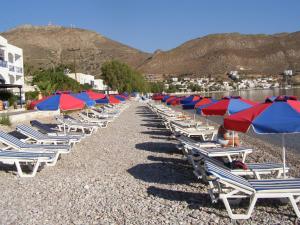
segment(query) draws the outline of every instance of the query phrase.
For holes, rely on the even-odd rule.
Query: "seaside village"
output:
[[[164,83],[164,87],[176,86],[179,93],[155,93],[119,92],[102,79],[90,75],[64,68],[57,82],[69,82],[81,88],[76,92],[57,89],[54,93],[47,90],[50,78],[42,85],[42,78],[36,76],[31,78],[37,85],[30,83],[26,74],[22,49],[0,36],[0,86],[1,90],[0,163],[1,206],[0,219],[2,224],[116,224],[228,224],[237,222],[241,224],[296,224],[300,215],[298,204],[300,198],[299,157],[291,148],[297,145],[298,136],[289,136],[300,131],[300,103],[295,96],[286,95],[268,96],[262,102],[237,96],[225,96],[221,98],[203,97],[200,91],[227,91],[241,89],[263,89],[278,88],[280,81],[276,78],[236,79],[239,74],[235,71],[228,72],[232,81],[220,81],[213,78],[179,78],[174,76]],[[42,74],[47,78],[47,71]],[[196,85],[199,89],[191,90]],[[199,93],[187,94],[194,91]]]

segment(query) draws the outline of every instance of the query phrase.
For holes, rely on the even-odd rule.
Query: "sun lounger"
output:
[[[7,147],[2,149],[6,150],[13,149],[23,151],[46,151],[53,152],[61,154],[65,154],[70,152],[71,148],[69,145],[56,145],[36,144],[32,144],[24,142],[17,138],[13,136],[2,131],[0,131],[0,142],[8,146]]]
[[[190,149],[192,149],[194,145],[195,146],[202,148],[213,148],[220,147],[222,146],[215,141],[204,141],[200,140],[198,141],[184,135],[179,135],[181,136],[176,136],[177,140],[180,142],[177,146],[178,149],[181,150],[184,155],[188,158],[188,157],[190,153]]]
[[[252,153],[252,148],[246,147],[221,147],[209,148],[205,148],[187,144],[185,147],[189,153],[186,154],[196,156],[200,154],[207,155],[205,156],[212,157],[220,157],[225,158],[230,162],[232,162],[234,158],[241,158],[241,160],[244,164],[246,158],[248,154]]]
[[[63,133],[65,132],[57,132],[59,131],[57,127],[57,129],[54,129],[47,125],[42,123],[37,120],[34,120],[30,121],[31,126],[38,128],[38,130],[44,134],[51,136],[65,136],[72,137],[80,139],[84,138],[85,136],[84,134],[77,132]]]
[[[78,121],[67,119],[64,118],[60,116],[55,116],[56,120],[60,123],[62,123],[58,125],[59,130],[62,131],[70,132],[73,131],[81,131],[83,134],[90,135],[99,128],[98,127],[98,126],[85,123],[80,122]]]
[[[50,144],[52,143],[56,145],[59,144],[67,144],[71,145],[79,142],[81,140],[80,139],[72,137],[64,136],[49,136],[42,133],[36,130],[29,126],[23,124],[16,126],[16,130],[29,138],[26,140],[34,140],[36,143],[41,144]]]
[[[48,152],[29,152],[13,151],[9,150],[9,151],[0,150],[0,162],[1,162],[5,164],[15,165],[17,169],[17,174],[21,177],[34,177],[36,174],[39,168],[43,164],[50,165],[48,166],[53,166],[57,162],[58,156],[59,154]],[[32,165],[31,170],[29,173],[24,172],[22,168],[23,163],[24,164],[28,165]]]
[[[81,119],[82,122],[85,122],[89,124],[93,124],[97,125],[101,128],[106,128],[108,124],[108,122],[110,121],[96,118],[87,117],[89,116],[82,114],[84,113],[80,113],[78,114]]]
[[[173,127],[171,131],[173,132],[175,136],[179,136],[184,135],[188,137],[202,137],[200,138],[204,141],[211,141],[216,139],[217,134],[217,130],[214,129],[214,127],[208,126],[203,126],[205,127],[191,128],[185,128]]]
[[[230,219],[249,219],[255,206],[257,199],[267,199],[271,198],[276,199],[280,199],[284,198],[289,199],[292,206],[297,217],[300,218],[300,213],[298,208],[297,203],[300,199],[300,179],[295,179],[291,178],[287,179],[279,179],[257,180],[247,180],[240,176],[233,174],[229,171],[219,167],[212,163],[206,160],[205,165],[206,171],[212,175],[210,183],[210,188],[209,193],[214,192],[218,193],[218,199],[222,200],[229,215]],[[249,206],[245,214],[237,214],[233,213],[232,209],[229,202],[231,200],[238,200],[244,198],[250,199]]]
[[[243,176],[248,176],[257,179],[261,179],[261,175],[268,175],[273,174],[277,177],[275,178],[279,178],[282,176],[283,172],[283,168],[281,163],[244,163],[245,168],[230,168],[228,162],[228,166],[225,165],[223,161],[218,160],[214,158],[211,158],[198,152],[197,155],[189,155],[188,158],[189,161],[192,165],[194,169],[194,173],[198,179],[203,179],[201,180],[207,181],[206,175],[207,175],[204,167],[204,163],[205,161],[209,161],[220,167],[229,171],[236,175]],[[287,166],[286,169],[286,173],[287,173],[289,169]]]
[[[107,113],[101,112],[95,109],[91,109],[87,114],[87,116],[96,118],[108,120],[110,122],[111,122],[119,115],[117,114]]]

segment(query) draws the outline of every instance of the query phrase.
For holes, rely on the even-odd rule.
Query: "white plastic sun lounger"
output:
[[[202,141],[200,140],[198,141],[184,135],[179,135],[181,136],[176,136],[176,139],[181,143],[177,145],[177,148],[183,151],[183,154],[187,156],[189,153],[190,149],[195,147],[204,148],[214,148],[221,147],[221,146],[218,142],[214,141]]]
[[[214,129],[214,127],[209,126],[207,127],[189,128],[183,128],[173,127],[173,129],[171,130],[174,134],[175,136],[182,135],[189,137],[202,137],[200,138],[204,141],[211,141],[216,139],[217,134],[217,130]]]
[[[36,143],[41,144],[52,144],[52,143],[56,145],[59,144],[66,144],[71,145],[79,142],[81,140],[80,139],[72,137],[64,136],[49,136],[42,133],[26,125],[22,124],[16,127],[16,130],[24,135],[28,137],[29,138],[25,141],[32,140],[34,140]]]
[[[212,163],[206,160],[205,165],[206,171],[211,174],[214,178],[210,181],[210,188],[209,193],[213,192],[218,193],[218,199],[222,200],[229,215],[230,219],[248,219],[250,218],[256,203],[257,199],[267,199],[271,198],[276,199],[280,199],[284,198],[289,199],[292,206],[297,217],[300,218],[300,213],[298,208],[297,203],[300,199],[300,179],[280,179],[258,180],[247,180],[244,178],[231,173],[231,172],[219,167]],[[245,214],[234,214],[230,205],[229,200],[238,200],[242,198],[246,198],[250,199],[250,203],[248,208]]]
[[[110,121],[108,122],[112,122],[117,116],[118,118],[118,114],[114,114],[110,113],[99,112],[99,111],[95,109],[92,109],[89,111],[87,116],[95,118],[104,119]]]
[[[71,148],[71,146],[67,145],[54,145],[38,144],[34,144],[26,143],[15,137],[2,131],[0,131],[0,142],[8,146],[6,148],[2,148],[5,150],[12,149],[23,151],[46,151],[53,152],[61,154],[65,154],[70,152]]]
[[[77,132],[67,133],[62,132],[58,132],[58,127],[55,129],[52,128],[46,124],[44,124],[40,122],[37,120],[33,120],[31,121],[30,122],[31,126],[33,126],[37,128],[38,130],[44,134],[51,136],[65,136],[73,138],[81,139],[85,137],[85,135],[81,133]]]
[[[107,120],[106,120],[95,118],[87,117],[89,116],[82,114],[84,113],[80,113],[78,114],[81,119],[81,122],[84,122],[90,124],[96,125],[100,127],[101,128],[106,128],[107,126],[109,121]]]
[[[9,151],[0,150],[0,162],[4,163],[5,164],[15,165],[17,170],[17,174],[21,177],[34,177],[36,174],[39,168],[42,164],[45,164],[49,166],[52,166],[56,164],[59,154],[48,152],[31,152],[27,151],[25,152],[17,151],[13,151],[9,150]],[[23,171],[21,164],[22,165],[23,164],[32,165],[31,170],[31,172],[27,173]]]
[[[57,116],[55,117],[58,122],[62,124],[57,125],[60,131],[65,131],[69,133],[69,132],[74,131],[81,131],[83,134],[90,135],[99,128],[98,127],[98,126],[88,124],[79,122],[77,121],[72,121],[68,119],[63,118],[59,116]]]
[[[247,167],[247,169],[235,168],[233,169],[228,167],[224,164],[225,163],[214,158],[210,158],[207,156],[200,153],[199,152],[197,156],[191,155],[190,154],[188,158],[194,169],[194,173],[198,179],[203,179],[201,180],[207,181],[207,177],[206,176],[207,174],[204,167],[204,161],[208,161],[222,168],[231,172],[236,175],[243,176],[249,176],[256,179],[261,179],[261,175],[264,175],[269,174],[267,175],[273,174],[278,178],[282,177],[283,171],[283,167],[281,163],[244,163]],[[288,166],[286,167],[286,174],[289,170]]]
[[[207,148],[203,148],[196,146],[189,145],[185,145],[186,148],[188,152],[187,154],[190,155],[196,156],[200,154],[205,155],[209,157],[217,157],[228,158],[226,159],[230,162],[232,162],[234,157],[243,159],[241,160],[244,164],[246,158],[248,154],[252,153],[252,148],[246,147],[225,147]]]

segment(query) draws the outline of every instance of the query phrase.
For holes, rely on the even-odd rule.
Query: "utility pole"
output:
[[[66,50],[69,50],[67,51],[73,52],[73,61],[74,59],[73,64],[74,64],[73,67],[74,65],[75,80],[77,81],[76,66],[76,52],[81,50],[80,49],[80,48],[75,49],[77,48],[71,48]]]

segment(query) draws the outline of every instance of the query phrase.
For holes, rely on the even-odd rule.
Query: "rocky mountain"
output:
[[[74,58],[74,51],[69,50],[81,49],[75,52],[77,72],[89,73],[95,75],[100,75],[100,66],[106,61],[112,59],[117,59],[127,63],[134,67],[139,66],[150,54],[142,52],[138,50],[109,39],[95,32],[87,30],[75,28],[69,28],[57,26],[39,26],[25,25],[0,34],[13,44],[23,49],[24,55],[24,62],[30,64],[36,68],[40,68],[50,67],[61,63],[66,64],[73,64]]]
[[[204,37],[191,40],[175,48],[168,51],[157,50],[152,54],[146,53],[109,39],[95,32],[87,30],[74,28],[68,28],[57,26],[37,26],[25,25],[0,34],[6,38],[12,43],[24,49],[25,62],[36,67],[50,67],[56,64],[73,64],[74,52],[70,51],[72,49],[81,49],[76,52],[77,67],[77,71],[96,75],[100,75],[100,67],[106,61],[112,59],[117,59],[125,62],[136,68],[145,74],[168,75],[182,75],[186,74],[191,75],[223,75],[232,70],[241,70],[246,74],[277,74],[288,68],[296,70],[300,70],[300,32],[290,33],[284,33],[272,35],[244,35],[237,33],[219,34],[209,35]]]
[[[289,68],[300,70],[300,31],[293,33],[285,33],[273,35],[243,35],[236,33],[210,35],[192,40],[185,43],[176,48],[166,52],[158,51],[138,68],[145,73],[160,74],[188,74],[201,75],[206,74],[217,75],[221,75],[232,70],[242,70],[246,74],[278,74]]]

